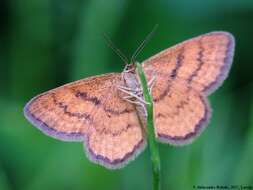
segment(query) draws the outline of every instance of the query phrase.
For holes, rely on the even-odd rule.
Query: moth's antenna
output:
[[[158,27],[158,24],[156,24],[153,28],[151,32],[148,34],[144,40],[136,50],[132,56],[131,59],[131,63],[134,63],[135,59],[145,46],[147,43],[151,38],[155,32]]]
[[[108,46],[121,58],[126,65],[129,63],[128,60],[128,58],[121,52],[123,51],[119,51],[121,50],[116,47],[116,46],[108,36],[108,34],[107,36],[104,32],[103,35],[106,41]]]

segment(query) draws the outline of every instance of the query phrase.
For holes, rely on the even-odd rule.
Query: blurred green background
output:
[[[253,185],[253,77],[252,73],[253,65],[252,53],[253,47],[253,0],[172,0],[168,1],[160,0],[141,1],[129,0],[112,0],[108,1],[98,0],[89,1],[73,0],[0,0],[0,158],[0,190],[36,190],[45,189],[49,190],[66,189],[86,190],[107,189],[151,189],[151,166],[147,149],[134,161],[121,170],[111,171],[88,161],[83,152],[83,143],[68,143],[55,140],[44,135],[25,120],[22,109],[25,103],[35,95],[74,80],[97,74],[109,72],[119,72],[123,69],[124,65],[117,55],[113,53],[104,40],[102,34],[107,33],[117,45],[126,55],[130,56],[145,37],[151,30],[155,24],[159,24],[159,28],[152,39],[139,56],[137,60],[141,61],[170,46],[189,38],[211,31],[222,30],[231,32],[236,37],[236,48],[234,62],[229,77],[221,88],[214,94],[210,98],[213,110],[213,115],[208,127],[202,135],[191,145],[177,148],[167,145],[160,145],[162,168],[162,189],[173,189],[182,190],[193,189],[193,185]]]

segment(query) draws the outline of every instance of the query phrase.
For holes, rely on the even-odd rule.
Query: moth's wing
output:
[[[144,135],[140,126],[136,111],[134,106],[120,98],[120,93],[117,89],[117,85],[122,85],[120,74],[111,74],[103,75],[89,78],[68,84],[58,88],[49,91],[34,98],[25,106],[24,111],[26,117],[30,122],[44,133],[57,139],[68,141],[84,141],[87,155],[92,161],[110,168],[117,168],[121,167],[125,164],[144,148],[145,144]]]
[[[211,114],[211,111],[207,100],[205,96],[198,92],[194,89],[188,86],[181,81],[173,81],[166,95],[155,100],[154,105],[154,109],[155,127],[156,135],[159,141],[176,145],[181,145],[188,144],[194,140],[204,129],[207,125]]]
[[[230,33],[224,32],[212,32],[191,39],[181,43],[173,47],[167,49],[157,54],[144,62],[143,65],[144,69],[148,75],[155,74],[166,80],[164,82],[170,81],[171,80],[180,79],[187,82],[188,85],[192,87],[198,91],[208,95],[214,91],[220,86],[227,76],[231,66],[234,52],[235,43],[234,38]]]
[[[147,60],[143,64],[143,68],[148,79],[151,80],[155,76],[156,78],[152,93],[154,101],[155,126],[157,135],[161,141],[177,145],[178,144],[185,144],[192,141],[205,127],[210,116],[210,111],[206,97],[209,94],[219,87],[226,77],[229,71],[232,61],[234,49],[234,39],[231,34],[224,32],[213,32],[189,40],[161,52]]]

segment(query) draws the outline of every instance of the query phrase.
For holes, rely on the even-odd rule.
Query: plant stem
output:
[[[143,71],[142,66],[138,63],[136,63],[137,69],[138,74],[140,78],[141,84],[143,90],[144,100],[148,103],[146,104],[147,114],[147,134],[149,147],[152,164],[153,174],[153,190],[160,190],[160,157],[158,147],[156,140],[154,127],[153,114],[153,101],[152,96],[150,92],[148,87],[147,80]]]

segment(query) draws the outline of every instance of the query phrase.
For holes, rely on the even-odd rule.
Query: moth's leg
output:
[[[125,96],[122,98],[132,99],[134,97],[131,95],[127,95],[129,96]],[[142,95],[142,93],[140,94],[135,94],[139,96],[140,95]]]
[[[133,91],[133,93],[139,97],[142,97],[143,96],[143,92],[140,90],[136,91]],[[129,96],[125,96],[125,98],[132,98],[132,95],[127,95]],[[129,92],[131,92],[130,90]]]
[[[152,89],[154,85],[156,80],[156,76],[153,76],[148,82],[149,93],[150,92],[152,92]]]
[[[135,104],[140,105],[142,104],[138,101],[129,99],[123,97],[125,100],[129,102]]]
[[[136,95],[142,95],[142,90],[138,88],[137,89],[133,89],[128,87],[122,86],[117,86],[117,88],[125,93],[130,94],[131,94],[131,97],[133,93]]]
[[[141,88],[133,89],[129,87],[117,85],[119,86],[116,87],[124,90],[131,91],[132,93],[132,91],[136,92],[140,92],[143,90],[139,89]]]
[[[142,98],[144,97],[140,97],[134,93],[135,92],[125,90],[121,88],[118,88],[119,90],[131,96],[132,99],[133,97],[140,101],[141,102],[145,104],[149,104]]]
[[[134,89],[129,87],[123,86],[117,86],[119,90],[120,90],[125,93],[129,95],[130,96],[126,96],[123,98],[128,99],[132,99],[130,98],[134,97],[143,103],[148,104],[145,100],[144,102],[143,94],[143,90],[140,88],[142,87]],[[148,82],[148,87],[150,92],[152,92],[152,89],[154,85],[156,80],[156,76],[153,76]]]
[[[141,106],[143,109],[145,113],[144,113],[146,117],[147,115],[147,113],[145,105],[147,105],[141,102],[136,100],[126,99],[125,100],[127,101],[138,106]],[[124,97],[123,96],[123,98],[124,98]]]

